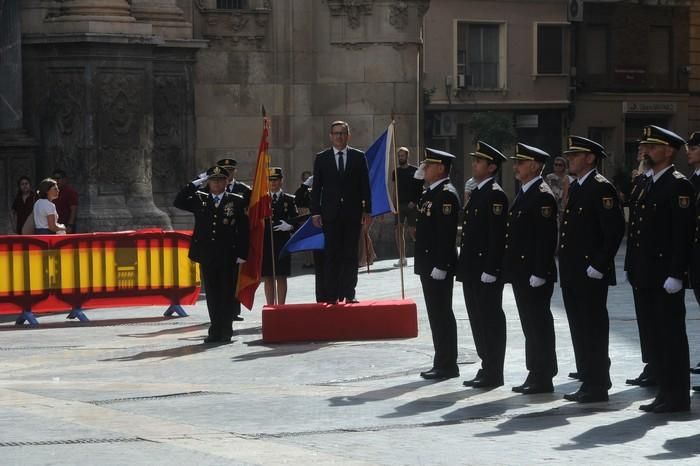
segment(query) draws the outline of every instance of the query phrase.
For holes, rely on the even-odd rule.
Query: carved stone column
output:
[[[0,0],[0,178],[2,185],[0,192],[0,234],[8,233],[10,229],[9,222],[9,210],[16,191],[16,179],[22,175],[33,176],[35,142],[26,133],[23,128],[22,62],[21,47],[21,34],[19,8],[19,0]]]
[[[186,21],[183,11],[178,7],[175,0],[131,0],[131,13],[137,20],[151,23],[154,34],[162,36],[165,39],[192,39],[192,25]]]
[[[139,22],[131,15],[129,2],[125,0],[63,0],[60,4],[58,15],[45,18],[45,30],[50,33],[114,33],[134,35],[150,35],[152,31],[151,24]]]

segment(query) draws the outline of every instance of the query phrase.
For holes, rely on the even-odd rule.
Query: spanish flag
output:
[[[269,119],[263,116],[263,130],[259,148],[255,174],[248,210],[249,222],[249,247],[247,261],[240,266],[236,292],[237,299],[247,308],[252,309],[256,290],[261,280],[261,271],[263,255],[263,247],[265,224],[265,220],[272,215],[268,176],[269,162],[268,145]]]

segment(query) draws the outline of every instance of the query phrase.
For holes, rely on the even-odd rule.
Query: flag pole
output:
[[[271,216],[266,219],[270,229],[270,245],[273,283],[273,304],[278,305],[278,295],[276,275],[276,262],[274,242],[274,237],[272,217]],[[267,126],[269,127],[265,108],[263,104],[262,107],[263,127]],[[270,159],[268,156],[267,161],[267,175],[269,180],[270,166]],[[268,182],[268,197],[271,205],[272,195],[270,191]],[[275,214],[272,211],[272,204],[271,207],[272,216]]]
[[[391,143],[392,147],[394,163],[394,192],[397,220],[397,225],[399,240],[399,263],[400,273],[401,293],[402,299],[405,299],[404,268],[405,252],[405,246],[403,226],[401,222],[400,208],[398,194],[398,173],[397,169],[398,165],[398,160],[395,139],[395,128],[396,124],[393,110],[391,115],[392,123],[392,139]]]

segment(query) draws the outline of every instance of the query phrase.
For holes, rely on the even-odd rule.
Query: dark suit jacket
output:
[[[492,179],[480,188],[472,191],[464,211],[464,218],[462,227],[461,246],[456,277],[460,281],[480,281],[482,272],[501,278],[507,214],[508,210],[508,198],[499,185]]]
[[[338,171],[336,163],[334,150],[330,148],[316,155],[314,166],[314,175],[311,193],[311,215],[321,215],[324,222],[334,222],[339,216],[351,222],[357,221],[359,223],[363,212],[371,213],[371,197],[368,168],[364,153],[356,149],[348,147],[345,170],[342,176]]]
[[[640,200],[647,182],[647,178],[643,173],[636,176],[633,181],[628,201],[629,211],[629,221],[627,229],[627,245],[625,253],[624,266],[625,271],[629,272],[631,266],[630,259],[632,249],[630,245],[636,243],[636,231],[637,229],[635,219],[637,216],[637,209],[640,209]]]
[[[695,191],[695,205],[696,209],[695,226],[693,238],[693,242],[690,272],[691,287],[696,290],[700,289],[700,176],[693,174],[690,179]]]
[[[628,261],[630,283],[634,286],[642,288],[661,288],[666,278],[670,277],[686,280],[689,265],[695,216],[694,190],[687,178],[671,166],[640,198],[638,207],[635,211],[634,226],[634,238],[627,246],[630,250]]]
[[[460,206],[459,195],[448,179],[432,189],[423,193],[419,201],[418,208],[416,230],[415,257],[414,270],[417,275],[430,275],[434,267],[446,271],[450,274],[454,273],[457,257],[456,237],[458,218]]]
[[[506,282],[527,282],[532,275],[545,279],[549,282],[555,282],[557,278],[554,256],[557,239],[557,204],[551,188],[541,179],[533,183],[525,193],[515,200],[508,214],[506,243],[504,257],[504,278]]]
[[[577,181],[572,182],[569,189],[569,199],[561,218],[559,248],[559,264],[560,282],[562,287],[576,286],[588,283],[602,283],[608,285],[616,285],[614,259],[624,234],[625,222],[615,187],[604,177],[594,170],[587,177],[582,186],[575,187]],[[605,276],[599,280],[589,278],[585,272],[590,265]]]
[[[195,218],[195,224],[190,246],[189,257],[195,262],[206,264],[230,264],[235,265],[236,258],[247,259],[249,227],[245,201],[242,196],[225,191],[217,209],[209,193],[199,191],[191,182],[178,193],[173,206],[193,213]]]

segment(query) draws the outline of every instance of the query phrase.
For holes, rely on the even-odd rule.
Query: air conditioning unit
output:
[[[455,137],[457,134],[457,121],[456,114],[451,112],[444,112],[439,114],[439,115],[434,122],[433,127],[433,136],[440,137]]]
[[[568,11],[568,20],[571,22],[583,22],[583,12],[584,0],[569,0]]]

